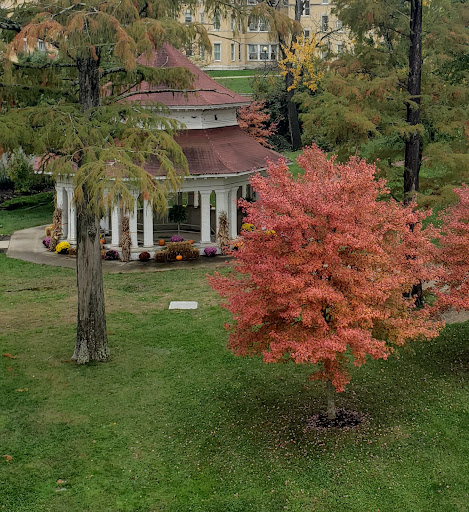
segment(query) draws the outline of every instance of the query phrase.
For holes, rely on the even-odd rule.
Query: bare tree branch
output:
[[[113,98],[119,100],[129,97],[137,95],[146,95],[171,92],[172,93],[184,93],[182,94],[201,92],[215,92],[219,94],[223,94],[233,98],[237,95],[236,94],[218,90],[216,89],[183,89],[167,88],[165,89],[161,89],[138,91],[133,91],[125,93],[120,94]]]
[[[22,29],[22,25],[10,19],[1,17],[0,20],[0,29],[16,31],[14,32],[20,32]]]

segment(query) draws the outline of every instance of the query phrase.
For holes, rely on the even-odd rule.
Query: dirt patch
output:
[[[10,240],[11,236],[12,235],[4,235],[0,234],[0,241],[6,241]]]
[[[307,425],[307,429],[322,430],[333,428],[344,429],[349,429],[360,426],[365,421],[367,417],[365,414],[355,411],[351,411],[344,409],[337,409],[336,418],[330,421],[325,413],[315,415],[310,418]]]

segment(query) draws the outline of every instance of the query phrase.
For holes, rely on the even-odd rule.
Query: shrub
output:
[[[174,235],[172,236],[170,241],[173,242],[183,242],[184,240],[184,238],[182,236],[178,235]]]
[[[111,250],[106,251],[104,257],[105,260],[119,260],[119,255],[118,251],[114,250],[111,249]]]
[[[150,254],[147,252],[145,251],[139,254],[139,260],[145,262],[149,260],[150,258]]]
[[[200,254],[198,249],[193,247],[189,242],[172,242],[167,244],[165,250],[155,252],[155,261],[159,262],[176,261],[176,256],[181,255],[184,260],[193,260],[198,258]]]
[[[204,249],[204,251],[205,255],[209,257],[213,257],[217,255],[218,249],[215,247],[208,247]]]
[[[50,243],[51,239],[51,237],[47,237],[45,238],[44,238],[42,242],[45,247],[48,248],[49,248]]]
[[[70,249],[70,245],[68,242],[64,241],[65,242],[61,242],[56,246],[55,250],[57,254],[69,254]]]

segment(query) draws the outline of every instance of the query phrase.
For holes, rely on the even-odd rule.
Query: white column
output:
[[[201,243],[211,243],[210,222],[210,199],[211,191],[200,191],[201,209]]]
[[[246,197],[247,189],[247,184],[244,184],[240,187],[242,187],[241,197],[245,199],[246,199],[247,195]]]
[[[134,202],[133,208],[129,209],[129,226],[131,241],[131,248],[138,248],[137,227],[137,203],[138,199],[136,196]]]
[[[229,212],[229,235],[232,240],[238,236],[237,225],[237,216],[238,188],[240,187],[234,187],[230,189]]]
[[[111,243],[112,246],[118,247],[120,243],[121,226],[120,219],[120,205],[118,204],[112,208],[111,217],[111,228],[112,232]]]
[[[216,233],[218,233],[219,223],[219,218],[222,211],[226,212],[228,216],[228,190],[224,189],[215,190],[216,196]]]
[[[62,233],[62,239],[66,240],[68,236],[68,195],[66,190],[63,185],[56,185],[57,204],[57,208],[60,208],[62,211],[62,227],[61,225]]]
[[[199,206],[199,192],[197,191],[194,192],[193,204],[194,208],[198,208]]]
[[[100,228],[106,233],[110,232],[109,231],[109,223],[110,221],[109,216],[109,212],[107,208],[106,208],[103,216],[100,221]]]
[[[68,228],[69,226],[68,237],[69,243],[72,245],[76,245],[77,241],[77,227],[76,208],[73,199],[73,192],[74,192],[73,188],[67,188],[68,204]]]
[[[153,210],[152,203],[148,200],[144,199],[143,206],[143,224],[144,236],[143,247],[148,248],[153,247],[154,243],[153,226]]]

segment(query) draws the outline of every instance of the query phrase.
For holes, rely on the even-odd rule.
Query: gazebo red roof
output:
[[[126,100],[143,102],[148,101],[159,102],[169,107],[186,106],[206,106],[229,105],[240,105],[249,104],[250,101],[222,86],[203,72],[179,51],[166,42],[158,51],[154,51],[149,59],[145,55],[141,55],[137,60],[139,64],[151,67],[165,68],[182,67],[189,69],[194,76],[194,82],[190,89],[195,89],[199,92],[186,93],[180,92],[169,92],[148,94],[144,92],[149,90],[168,89],[164,86],[151,86],[146,81],[142,82],[139,88],[141,94],[134,95]]]
[[[268,165],[266,159],[276,161],[283,156],[263,146],[243,132],[238,126],[229,126],[209,129],[189,130],[181,133],[175,137],[176,142],[180,145],[188,161],[190,175],[213,175],[238,174],[264,168]],[[158,162],[155,160],[144,166],[148,173],[154,176],[162,176]]]

